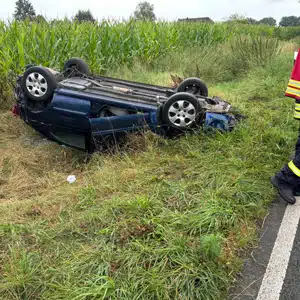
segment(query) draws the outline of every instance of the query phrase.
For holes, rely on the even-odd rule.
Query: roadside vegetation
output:
[[[11,82],[14,74],[20,72],[26,63],[34,62],[59,68],[67,57],[78,56],[88,61],[94,72],[150,83],[171,86],[170,74],[181,77],[198,76],[209,83],[210,95],[222,96],[248,117],[232,133],[198,132],[173,140],[166,140],[150,133],[130,136],[126,145],[107,153],[98,153],[88,157],[83,153],[64,148],[43,139],[5,109],[11,105],[10,90],[2,88],[0,127],[0,299],[81,299],[185,299],[222,300],[226,298],[247,250],[256,245],[258,227],[275,195],[269,183],[269,177],[280,168],[290,154],[297,134],[297,123],[293,120],[292,100],[284,99],[284,91],[293,65],[293,52],[298,46],[297,40],[286,41],[278,37],[275,28],[264,27],[217,25],[128,23],[111,27],[106,23],[99,25],[62,23],[51,25],[51,31],[34,24],[14,23],[0,26],[0,72],[3,76],[2,87]],[[69,174],[76,175],[78,181],[69,185],[66,180]]]

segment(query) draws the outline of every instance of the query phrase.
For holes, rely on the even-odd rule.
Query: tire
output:
[[[35,64],[27,64],[24,69],[25,71],[30,68],[36,66]]]
[[[65,62],[63,72],[65,77],[76,76],[86,75],[88,76],[90,72],[89,67],[84,61],[78,58],[71,58]]]
[[[29,67],[24,73],[22,77],[21,83],[21,87],[28,99],[32,100],[36,102],[41,102],[48,101],[52,100],[53,93],[57,86],[57,82],[54,76],[47,68],[36,66],[32,67]]]
[[[208,89],[205,83],[198,78],[187,78],[178,86],[177,91],[178,92],[187,92],[191,94],[203,96],[204,97],[208,97]]]
[[[170,97],[167,101],[163,106],[162,111],[162,120],[165,125],[175,128],[179,129],[184,130],[194,127],[198,123],[199,119],[203,117],[204,113],[200,104],[200,103],[194,95],[187,93],[181,92],[183,93],[177,93]]]

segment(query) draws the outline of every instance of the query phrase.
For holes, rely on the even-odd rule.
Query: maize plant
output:
[[[220,44],[240,35],[261,35],[270,36],[274,35],[274,28],[266,26],[254,26],[223,23],[211,24],[179,22],[150,22],[126,21],[118,22],[106,20],[99,23],[78,23],[67,20],[58,21],[36,23],[32,22],[19,22],[15,21],[10,23],[0,22],[0,91],[7,89],[6,83],[23,70],[26,64],[40,64],[57,68],[61,68],[65,60],[71,57],[79,57],[85,60],[91,67],[92,72],[103,74],[106,70],[124,65],[131,65],[135,61],[150,64],[173,51],[185,48]]]

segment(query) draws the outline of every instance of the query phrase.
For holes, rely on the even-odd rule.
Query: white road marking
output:
[[[297,198],[297,201],[295,205],[288,205],[285,212],[277,237],[265,274],[261,285],[259,293],[256,300],[279,300],[290,258],[294,243],[295,237],[297,230],[300,218],[300,198]]]

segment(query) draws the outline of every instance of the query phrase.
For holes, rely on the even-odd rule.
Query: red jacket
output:
[[[293,98],[296,100],[295,107],[295,111],[294,118],[300,120],[300,48],[298,52],[298,53],[290,79],[286,92],[286,96],[289,97]]]

